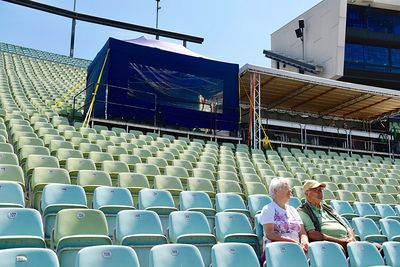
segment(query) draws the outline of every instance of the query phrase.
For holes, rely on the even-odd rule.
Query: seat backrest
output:
[[[216,214],[215,225],[215,231],[218,242],[223,242],[226,235],[239,233],[246,234],[253,234],[252,229],[250,223],[248,219],[245,214],[234,212],[220,212]]]
[[[139,209],[144,209],[152,207],[174,207],[174,202],[171,193],[166,190],[160,189],[142,189],[139,193],[139,201],[138,205]]]
[[[133,207],[133,200],[131,195],[128,189],[120,187],[101,186],[94,189],[93,202],[93,208],[99,209],[105,206],[122,206]]]
[[[216,211],[219,212],[230,209],[247,209],[242,198],[238,195],[233,193],[217,193],[215,197],[215,201]]]
[[[183,189],[182,183],[178,177],[169,175],[156,175],[154,179],[154,188],[157,189],[175,190],[179,190],[182,191]]]
[[[87,247],[80,250],[76,256],[76,260],[75,267],[87,267],[95,265],[97,267],[123,266],[136,267],[140,267],[139,262],[135,251],[131,248],[127,246],[107,245],[100,246]]]
[[[249,195],[248,198],[248,208],[250,212],[251,216],[256,216],[254,215],[261,211],[263,207],[273,201],[272,200],[268,195],[259,194],[255,194],[253,195]]]
[[[49,184],[44,187],[42,195],[41,204],[41,211],[45,211],[47,207],[57,205],[74,205],[87,206],[87,202],[85,192],[82,187],[77,185],[55,184]]]
[[[352,223],[354,227],[355,233],[355,234],[359,235],[362,241],[364,240],[366,236],[380,234],[380,232],[377,226],[372,219],[363,217],[352,218]]]
[[[193,209],[199,209],[203,208],[208,209],[212,209],[212,204],[210,198],[205,192],[197,191],[181,191],[180,194],[179,202],[180,208],[181,211]]]
[[[43,184],[55,183],[64,184],[70,184],[70,178],[69,173],[64,169],[58,168],[38,167],[37,167],[33,170],[31,184],[32,182],[32,189],[34,190],[36,185]]]
[[[331,200],[331,202],[330,203],[335,210],[338,214],[354,214],[354,211],[352,207],[347,201],[339,200]]]
[[[364,216],[371,215],[376,215],[376,213],[374,209],[371,204],[363,202],[356,202],[353,204],[355,212],[362,217]]]
[[[199,235],[204,234],[211,234],[211,232],[206,216],[202,213],[194,211],[175,211],[169,214],[169,221],[168,228],[169,238],[172,243],[179,243],[179,239],[181,236],[190,234],[194,235],[199,234]]]
[[[64,237],[76,235],[95,235],[108,236],[108,230],[106,218],[104,214],[101,211],[92,209],[65,209],[58,212],[56,216],[55,224],[54,229],[54,241],[56,245],[60,239]]]
[[[354,267],[375,266],[384,266],[385,264],[377,249],[374,244],[364,241],[354,242],[348,244],[348,252],[349,256],[350,266]]]
[[[6,208],[0,208],[0,236],[34,236],[44,238],[43,226],[41,217],[40,213],[36,210],[32,209]]]
[[[24,180],[24,176],[22,168],[20,166],[8,164],[0,164],[0,180],[5,181],[12,181],[20,183],[23,187],[25,184]]]
[[[393,267],[397,267],[400,266],[400,258],[398,252],[399,254],[400,248],[400,242],[390,241],[383,243],[383,245],[382,245],[385,258],[386,264]]]
[[[125,172],[123,173],[119,173],[118,176],[118,186],[127,188],[132,187],[150,188],[149,184],[148,180],[145,175],[137,173]]]
[[[53,251],[49,249],[39,248],[16,248],[12,249],[0,250],[1,266],[4,267],[17,267],[21,266],[38,267],[59,267],[59,262],[57,256]]]
[[[154,211],[144,210],[123,210],[118,213],[116,221],[116,233],[115,237],[118,244],[123,244],[123,239],[128,236],[135,235],[142,235],[147,234],[162,235],[163,232],[161,222],[158,216]]]
[[[336,243],[324,241],[316,241],[318,242],[313,242],[309,244],[310,265],[314,267],[348,267],[347,263],[346,258],[341,247]]]
[[[383,218],[390,216],[396,216],[395,210],[389,205],[387,204],[375,204],[375,208],[379,216],[381,216]]]
[[[0,181],[0,207],[21,207],[21,208],[25,207],[25,199],[23,189],[21,185],[16,182],[6,181]]]
[[[266,257],[266,263],[268,267],[278,267],[282,266],[289,267],[308,267],[308,263],[303,251],[299,245],[295,243],[287,242],[274,242],[266,245],[265,253]]]
[[[382,234],[386,235],[389,240],[394,237],[396,236],[400,236],[400,222],[394,219],[390,219],[386,218],[384,219],[380,219],[379,222],[380,225],[382,230]]]
[[[83,170],[97,170],[93,161],[89,159],[77,158],[69,158],[66,160],[66,164],[65,167],[69,172]]]
[[[212,264],[213,267],[240,267],[244,266],[249,267],[260,267],[259,262],[253,248],[249,245],[244,243],[219,243],[221,244],[214,245],[211,252]]]
[[[112,184],[111,179],[109,174],[103,171],[89,170],[80,170],[78,173],[77,180],[77,184],[83,186],[94,186],[94,185],[98,186],[102,185],[107,186],[111,186]]]
[[[202,178],[189,178],[187,182],[187,189],[190,191],[197,191],[214,192],[214,190],[211,180]]]
[[[174,267],[179,266],[186,267],[205,267],[203,260],[199,251],[194,245],[184,244],[168,244],[164,245],[159,245],[152,248],[150,252],[149,259],[149,267]]]

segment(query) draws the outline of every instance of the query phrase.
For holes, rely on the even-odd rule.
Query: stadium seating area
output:
[[[302,182],[307,179],[313,179],[326,183],[325,199],[354,229],[360,242],[352,243],[349,249],[349,263],[351,267],[381,265],[400,266],[400,194],[400,160],[386,157],[284,147],[266,151],[250,148],[244,144],[223,143],[134,130],[96,125],[92,128],[82,128],[80,123],[70,125],[61,108],[51,107],[85,76],[86,61],[0,43],[0,266],[9,267],[28,262],[28,266],[61,267],[108,266],[183,266],[258,266],[262,251],[262,228],[258,221],[258,215],[264,205],[271,201],[267,189],[272,177],[287,177],[294,192],[290,204],[296,207],[303,201]],[[309,266],[308,261],[298,245],[281,242],[269,244],[266,249],[267,266]],[[349,266],[339,246],[327,242],[316,242],[310,245],[310,266]],[[368,241],[383,243],[384,259]],[[62,106],[72,106],[71,98]],[[78,97],[80,104],[85,99]]]

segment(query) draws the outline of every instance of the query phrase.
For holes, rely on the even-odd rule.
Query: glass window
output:
[[[394,17],[395,17],[392,12],[383,11],[379,9],[368,9],[368,30],[372,32],[376,32],[393,33],[394,31],[393,27],[394,23]]]
[[[345,61],[360,63],[364,63],[364,51],[363,53],[364,46],[362,45],[356,44],[346,43],[345,48]]]
[[[348,6],[347,15],[347,26],[350,27],[362,28],[366,28],[365,11],[365,10],[366,9],[355,6],[350,5]]]
[[[400,67],[400,49],[391,49],[391,60],[392,66]]]
[[[389,65],[389,49],[384,47],[372,46],[364,46],[364,56],[365,62],[366,64],[383,65]]]

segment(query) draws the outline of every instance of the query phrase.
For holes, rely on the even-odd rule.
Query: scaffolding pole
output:
[[[253,148],[262,149],[262,142],[261,107],[261,75],[253,72],[250,76],[251,99],[253,103],[250,108],[253,108],[253,114],[251,132],[251,138],[252,142],[251,143]]]

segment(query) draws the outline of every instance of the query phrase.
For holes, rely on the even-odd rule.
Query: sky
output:
[[[321,0],[160,0],[159,23],[159,29],[172,31],[204,38],[204,42],[200,44],[188,43],[187,47],[195,52],[211,58],[238,64],[242,66],[248,63],[265,67],[269,67],[269,62],[262,53],[264,49],[270,49],[270,35],[275,31],[313,6]],[[69,56],[71,26],[71,19],[66,18],[8,3],[0,0],[0,42],[8,43]],[[156,0],[76,0],[76,11],[78,12],[150,27],[155,27],[156,13]],[[78,21],[76,22],[75,57],[92,60],[105,43],[109,37],[125,40],[137,38],[143,36],[154,39],[154,36]],[[74,0],[43,0],[39,2],[73,11]],[[169,39],[162,38],[159,40],[183,43]]]

